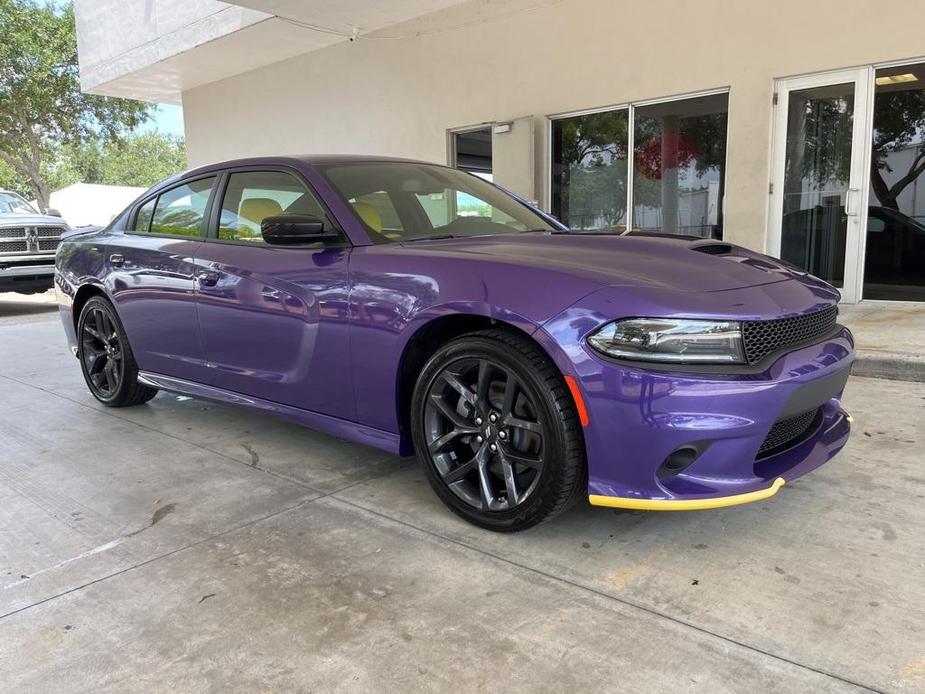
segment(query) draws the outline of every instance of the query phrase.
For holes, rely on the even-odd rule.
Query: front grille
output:
[[[61,236],[66,228],[61,226],[46,225],[33,227],[12,227],[0,228],[0,254],[46,252],[54,252],[59,245]]]
[[[746,358],[749,364],[759,363],[768,355],[788,347],[823,337],[835,328],[838,314],[837,305],[823,310],[794,317],[764,321],[747,321],[742,324],[742,331]]]
[[[799,443],[815,430],[822,412],[820,408],[791,417],[777,421],[772,427],[758,451],[756,458],[760,459],[783,451]]]
[[[27,243],[24,239],[20,241],[0,241],[0,253],[11,253],[18,252],[20,253],[28,251]]]

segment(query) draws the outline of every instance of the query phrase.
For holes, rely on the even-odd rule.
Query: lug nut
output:
[[[498,436],[502,440],[506,438],[506,432],[502,430],[503,431],[499,431]]]
[[[495,451],[497,450],[497,446],[494,444],[490,444],[490,450],[494,452]]]
[[[492,413],[489,418],[491,422],[496,422],[498,417],[497,418],[497,414]]]
[[[475,424],[480,426],[483,422],[482,418],[478,417],[475,420]]]
[[[476,436],[476,441],[477,443],[481,443],[483,442],[483,438],[481,435],[477,435],[479,436]]]

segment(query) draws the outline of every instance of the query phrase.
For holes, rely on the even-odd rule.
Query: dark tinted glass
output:
[[[185,236],[201,236],[205,211],[215,181],[215,177],[199,180],[178,186],[163,193],[158,197],[151,223],[151,233]]]

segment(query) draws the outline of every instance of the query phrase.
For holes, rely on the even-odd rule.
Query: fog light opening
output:
[[[664,482],[678,475],[690,466],[700,455],[702,451],[693,446],[685,446],[676,450],[667,456],[658,469],[657,474],[659,481]]]

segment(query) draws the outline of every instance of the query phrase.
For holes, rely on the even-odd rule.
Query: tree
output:
[[[104,141],[100,143],[100,174],[98,182],[107,184],[149,187],[155,183],[186,168],[184,139],[157,132],[150,132],[133,136],[119,141]],[[87,163],[93,162],[92,157],[87,157]]]
[[[0,106],[0,161],[27,180],[41,208],[47,207],[51,188],[47,175],[46,160],[54,155],[56,148],[79,145],[94,137],[106,142],[118,141],[124,133],[147,120],[153,106],[140,102],[85,94],[80,91],[73,10],[70,5],[59,9],[52,6],[39,5],[33,0],[0,0]]]
[[[921,89],[881,92],[876,95],[874,113],[874,130],[871,169],[871,184],[881,206],[899,211],[898,198],[902,191],[925,172],[925,143],[922,138],[925,133],[925,90]],[[908,169],[890,186],[885,182],[882,171],[893,172],[888,155],[914,145],[916,150]]]

